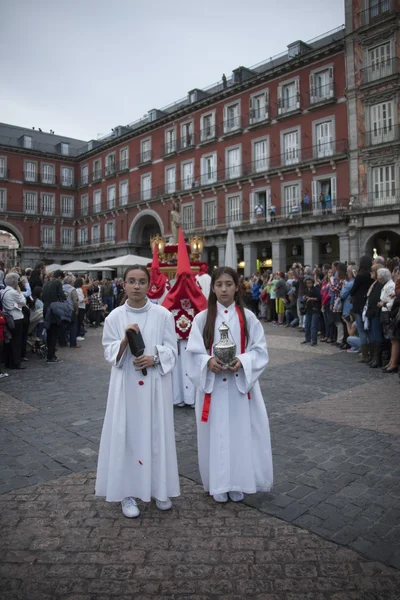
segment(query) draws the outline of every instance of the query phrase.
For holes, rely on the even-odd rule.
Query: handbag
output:
[[[333,306],[333,311],[336,312],[342,312],[343,308],[343,304],[341,299],[339,295],[335,300]]]

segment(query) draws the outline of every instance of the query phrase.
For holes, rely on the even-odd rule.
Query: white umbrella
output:
[[[87,272],[93,270],[97,270],[97,268],[92,269],[95,266],[90,263],[85,262],[81,261],[75,261],[65,264],[60,267],[63,271],[76,272]]]
[[[148,258],[129,254],[124,256],[118,257],[111,259],[92,265],[93,270],[101,270],[104,268],[110,268],[115,269],[118,267],[125,267],[137,264],[145,266],[151,262],[151,258]]]
[[[46,271],[47,273],[51,273],[57,270],[62,270],[63,268],[63,266],[59,264],[54,263],[50,265],[47,265],[46,267]]]
[[[237,252],[234,233],[233,229],[229,229],[228,232],[226,248],[225,253],[225,266],[230,267],[237,270]]]

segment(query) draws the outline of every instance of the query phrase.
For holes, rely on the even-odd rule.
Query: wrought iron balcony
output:
[[[240,115],[233,117],[229,118],[222,123],[222,130],[224,135],[228,135],[241,132],[242,130],[242,119],[241,115]]]
[[[276,103],[276,117],[279,118],[295,113],[301,110],[301,93],[297,93],[291,96],[284,96],[280,97]]]
[[[88,174],[81,176],[78,183],[78,187],[84,187],[89,185],[89,175]]]
[[[10,176],[10,170],[5,168],[0,168],[0,180],[8,180]]]
[[[318,107],[322,104],[335,101],[336,100],[335,87],[334,81],[327,84],[327,85],[311,87],[309,92],[307,92],[308,104],[308,108]]]
[[[381,61],[372,65],[361,70],[361,85],[377,81],[390,76],[400,71],[400,59],[397,57]]]
[[[394,142],[398,142],[400,139],[400,128],[398,124],[390,124],[388,126],[366,132],[363,135],[363,146],[372,146]]]
[[[116,169],[118,173],[125,171],[129,171],[129,158],[127,158],[122,160],[118,163],[117,164],[117,169]]]
[[[261,108],[251,109],[247,115],[247,123],[249,127],[255,126],[260,124],[264,124],[270,120],[270,109],[269,105],[266,105]]]
[[[23,173],[23,179],[24,183],[39,183],[39,174],[36,172],[24,170]]]
[[[58,185],[58,178],[57,176],[53,174],[49,174],[41,173],[40,176],[40,183],[44,185],[53,186]]]
[[[146,150],[137,155],[137,165],[140,166],[147,164],[152,162],[152,151],[150,150]]]
[[[215,125],[210,125],[200,130],[200,143],[207,143],[215,140],[217,136],[217,126]]]
[[[392,14],[395,10],[395,0],[378,0],[372,5],[371,5],[366,9],[359,13],[360,18],[361,22],[361,26],[365,26],[370,25],[377,23]]]
[[[177,144],[176,140],[172,140],[163,144],[161,147],[161,152],[163,157],[168,156],[176,153],[177,149]]]
[[[105,178],[111,177],[115,175],[116,173],[116,165],[115,163],[113,164],[109,164],[105,166],[104,174]]]
[[[99,168],[93,171],[91,175],[91,181],[93,182],[100,181],[102,178],[102,170],[103,169]]]
[[[74,186],[74,184],[73,177],[65,176],[62,175],[60,179],[60,183],[61,187],[69,188],[73,188]]]
[[[195,147],[196,142],[196,138],[194,133],[191,133],[177,140],[177,152],[181,152],[185,150],[192,149]]]

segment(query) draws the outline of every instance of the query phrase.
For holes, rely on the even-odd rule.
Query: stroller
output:
[[[46,331],[43,327],[43,314],[42,310],[31,312],[30,322],[28,331],[28,335],[27,344],[30,348],[32,353],[37,355],[41,359],[46,358],[47,354]]]

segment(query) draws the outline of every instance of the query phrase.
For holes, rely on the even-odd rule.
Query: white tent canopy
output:
[[[81,272],[85,273],[91,271],[98,271],[97,266],[90,263],[85,262],[81,261],[74,261],[60,266],[59,268],[63,270],[64,271],[77,272]]]
[[[63,268],[63,266],[59,264],[54,263],[46,266],[46,271],[47,273],[51,273],[59,269],[62,270]]]
[[[150,263],[152,259],[150,258],[128,254],[124,256],[118,257],[111,259],[92,265],[95,270],[100,270],[108,268],[115,269],[118,267],[127,267],[136,264],[145,266]]]

